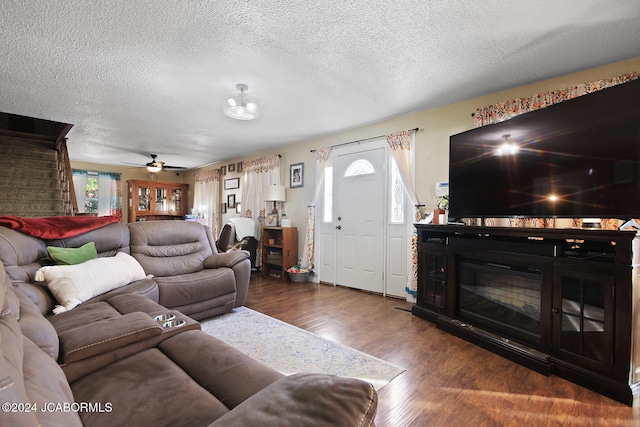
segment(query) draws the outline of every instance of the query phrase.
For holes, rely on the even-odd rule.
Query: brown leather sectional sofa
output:
[[[90,237],[103,257],[128,248],[144,268],[155,271],[154,276],[102,295],[57,315],[49,314],[54,301],[42,285],[30,283],[35,272],[46,258],[39,240],[16,235],[16,231],[0,227],[0,261],[0,276],[0,425],[23,426],[336,426],[371,426],[375,417],[377,396],[371,385],[363,381],[318,374],[300,374],[285,376],[248,357],[232,347],[200,330],[199,323],[184,312],[203,318],[230,310],[244,301],[248,287],[248,260],[243,253],[215,255],[215,247],[209,233],[204,232],[210,248],[204,245],[195,223],[176,222],[172,224],[114,224],[57,243],[75,248]],[[216,291],[208,289],[198,280],[211,280],[210,287],[218,280],[223,284]],[[206,269],[223,269],[211,277],[204,274]],[[172,274],[178,270],[184,277]]]
[[[36,271],[41,267],[52,263],[47,252],[47,246],[75,248],[94,241],[99,257],[107,257],[122,252],[132,255],[152,278],[138,281],[96,297],[90,301],[104,300],[114,295],[124,293],[135,293],[143,295],[168,308],[178,310],[194,319],[199,320],[228,312],[234,307],[243,305],[248,291],[251,269],[248,252],[236,251],[228,253],[218,253],[210,228],[196,222],[178,221],[151,221],[125,224],[115,223],[65,239],[44,240],[0,225],[0,258],[13,282],[35,301],[47,315],[56,303],[46,287],[35,281]]]

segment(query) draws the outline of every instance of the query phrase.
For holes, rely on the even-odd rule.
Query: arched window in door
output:
[[[375,169],[373,165],[368,160],[362,159],[358,159],[351,163],[345,170],[344,177],[350,177],[362,175],[366,175],[375,173]]]

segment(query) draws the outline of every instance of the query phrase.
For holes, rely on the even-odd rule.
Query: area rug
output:
[[[286,375],[305,372],[330,374],[361,379],[369,382],[378,390],[404,371],[404,369],[372,356],[329,340],[299,328],[245,307],[238,307],[230,313],[200,322],[202,330],[235,347],[249,356]]]

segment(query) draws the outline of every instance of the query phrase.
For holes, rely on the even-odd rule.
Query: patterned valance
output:
[[[410,135],[409,131],[399,131],[385,136],[386,137],[388,144],[392,150],[410,150],[411,146],[411,142]]]
[[[255,173],[264,173],[279,167],[280,165],[280,156],[276,154],[274,155],[260,158],[243,163],[244,170],[244,174]]]
[[[475,127],[478,127],[500,122],[523,113],[536,110],[542,108],[567,100],[598,91],[606,88],[637,79],[640,75],[638,72],[632,72],[608,79],[604,79],[588,83],[581,84],[571,87],[539,94],[526,98],[519,98],[479,108],[473,114]]]
[[[332,147],[330,146],[326,146],[328,147],[323,147],[316,150],[315,154],[316,156],[316,160],[320,162],[326,162],[328,159],[332,151]]]
[[[220,179],[220,170],[218,169],[212,169],[214,170],[210,170],[201,172],[196,172],[194,178],[195,176],[195,182],[198,183],[204,183],[214,181],[219,181]]]

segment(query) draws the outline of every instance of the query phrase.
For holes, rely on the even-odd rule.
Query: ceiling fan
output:
[[[156,154],[150,154],[152,161],[147,163],[143,165],[137,165],[135,166],[145,167],[149,172],[153,173],[157,173],[163,170],[179,170],[186,169],[185,167],[177,166],[173,166],[167,165],[163,162],[156,160],[157,156]],[[131,162],[126,164],[132,164]],[[127,162],[122,162],[125,163]]]

